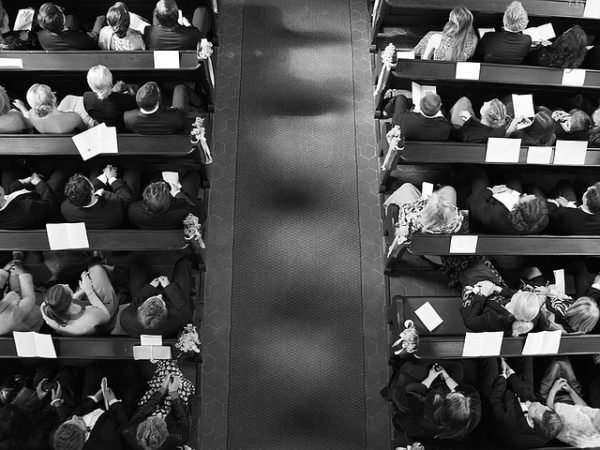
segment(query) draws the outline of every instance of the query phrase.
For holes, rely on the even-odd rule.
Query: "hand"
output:
[[[39,183],[39,182],[43,180],[43,176],[39,174],[34,172],[30,178],[31,178],[31,180],[30,182],[35,185]]]
[[[465,121],[465,122],[469,120],[472,116],[471,115],[468,111],[463,111],[459,113],[460,120],[461,119]]]
[[[157,288],[160,282],[159,278],[161,277],[157,277],[154,279],[149,283],[152,287]]]
[[[24,274],[25,272],[24,268],[23,267],[20,263],[14,263],[13,261],[13,264],[10,270],[11,272],[12,273],[16,275]]]
[[[165,276],[162,276],[158,277],[160,283],[163,288],[166,288],[170,283],[169,279]]]
[[[551,388],[551,391],[555,391],[553,392],[555,393],[561,390],[566,390],[564,386],[568,386],[567,380],[563,378],[559,378],[554,381],[554,382]]]
[[[43,390],[42,387],[45,381],[47,381],[47,378],[44,378],[37,384],[36,389],[37,398],[41,400],[45,398],[48,393],[48,392]]]
[[[103,175],[105,175],[107,179],[113,178],[117,178],[117,168],[111,165],[107,165],[104,169],[103,171]]]
[[[105,398],[106,402],[110,404],[111,401],[116,400],[116,397],[113,391],[110,387],[107,387],[105,391]]]
[[[428,377],[429,378],[430,378],[433,380],[437,378],[441,373],[441,372],[437,370],[437,366],[438,367],[440,366],[435,364],[434,365],[433,364],[429,370]]]
[[[62,399],[62,388],[60,384],[60,382],[56,381],[56,388],[53,388],[51,391],[51,401],[57,400],[58,399]]]
[[[499,194],[504,192],[508,192],[513,191],[505,185],[495,185],[497,186],[492,186],[490,189],[492,190],[493,194]]]
[[[568,207],[569,203],[569,201],[565,198],[561,196],[560,196],[555,199],[555,200],[560,206],[564,207]]]
[[[81,276],[81,279],[79,284],[79,288],[87,295],[88,293],[92,293],[94,292],[92,283],[91,278],[88,271],[84,271]]]
[[[7,263],[3,268],[3,270],[7,271],[7,272],[11,270],[13,265],[14,265],[14,261],[11,261]]]
[[[28,111],[28,110],[24,102],[19,99],[17,99],[13,101],[13,105],[23,113],[27,113]]]
[[[485,297],[488,297],[498,290],[495,290],[497,286],[492,282],[488,280],[484,280],[479,282],[474,286],[479,287],[479,294]]]
[[[169,380],[168,389],[169,393],[173,392],[177,392],[180,386],[181,382],[181,377],[177,375],[178,376],[171,376]]]
[[[23,179],[19,179],[19,183],[20,182],[25,185],[30,184],[31,184],[32,178],[32,176],[30,176]]]
[[[164,393],[166,393],[170,384],[171,379],[171,375],[170,374],[164,377],[166,378],[163,379],[160,390]]]
[[[118,80],[113,86],[112,91],[115,92],[122,92],[127,90],[127,86],[126,83],[121,80]]]

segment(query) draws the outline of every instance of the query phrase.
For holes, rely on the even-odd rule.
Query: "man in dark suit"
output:
[[[493,429],[497,434],[498,438],[507,445],[514,448],[527,448],[540,447],[557,436],[562,427],[561,419],[555,411],[539,403],[534,392],[533,381],[533,363],[531,357],[524,357],[517,361],[519,371],[518,375],[503,359],[500,371],[497,358],[490,358],[483,360],[483,371],[481,392],[482,396],[487,402]]]
[[[158,86],[155,82],[146,82],[138,91],[136,95],[136,102],[139,109],[126,111],[124,115],[124,122],[127,130],[136,133],[147,135],[155,135],[174,134],[178,132],[182,132],[186,126],[186,116],[188,101],[187,88],[182,84],[176,86],[173,93],[172,107],[166,107],[161,104],[161,92]]]
[[[396,96],[385,106],[385,111],[388,115],[393,113],[392,120],[392,125],[399,125],[407,141],[409,140],[445,141],[449,139],[452,128],[451,124],[446,119],[441,112],[441,108],[442,104],[441,99],[436,93],[426,91],[423,95],[420,101],[420,111],[416,111],[410,110],[410,101],[403,95]]]
[[[47,51],[80,50],[97,50],[97,33],[104,21],[98,21],[94,28],[96,30],[95,39],[89,34],[83,31],[78,31],[70,29],[65,29],[67,20],[61,8],[53,3],[44,3],[39,10],[37,18],[41,29],[37,34],[38,41],[43,49]]]
[[[207,8],[197,8],[194,14],[193,22],[195,26],[183,26],[178,23],[179,15],[179,10],[177,4],[174,0],[161,0],[157,2],[154,12],[155,23],[151,26],[146,27],[144,31],[144,42],[148,50],[196,50],[197,44],[206,35],[210,23]]]

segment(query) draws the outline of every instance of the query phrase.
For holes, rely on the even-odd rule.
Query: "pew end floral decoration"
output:
[[[198,43],[197,52],[197,59],[202,60],[210,58],[213,53],[213,44],[210,42],[205,38],[204,38]]]
[[[382,52],[381,54],[381,58],[382,64],[383,64],[389,68],[393,66],[395,64],[397,55],[396,48],[394,44],[390,42]]]
[[[180,351],[180,356],[189,355],[194,356],[200,353],[200,339],[195,325],[188,323],[183,329],[180,333],[175,348]]]
[[[200,145],[202,151],[200,155],[203,164],[211,164],[213,160],[206,138],[206,130],[204,124],[204,118],[200,117],[196,117],[195,121],[192,126],[191,135],[191,143],[196,146]]]
[[[187,241],[196,241],[201,249],[205,249],[206,247],[202,237],[202,225],[199,221],[199,218],[191,213],[190,212],[183,222],[184,228],[184,239]]]
[[[392,346],[395,355],[397,356],[414,354],[417,352],[419,344],[419,335],[417,330],[412,320],[406,320],[404,324],[405,328],[400,334],[398,340],[396,340]],[[416,355],[413,356],[417,357]]]
[[[401,129],[399,125],[395,125],[386,135],[386,139],[388,143],[388,151],[382,164],[381,169],[384,170],[390,170],[393,163],[395,159],[397,154],[403,150],[405,146],[405,141]]]

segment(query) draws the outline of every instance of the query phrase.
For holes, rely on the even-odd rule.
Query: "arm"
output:
[[[494,217],[494,209],[493,204],[490,203],[493,193],[489,188],[483,188],[472,192],[467,201],[470,211],[477,219],[483,223],[488,223],[491,217]]]
[[[147,418],[154,410],[157,404],[161,402],[167,390],[162,388],[152,394],[152,396],[144,403],[138,407],[130,421],[128,425],[138,424]]]
[[[177,444],[183,444],[187,442],[189,433],[190,424],[190,420],[189,415],[186,410],[180,398],[176,397],[177,398],[173,398],[172,407],[172,413],[175,420],[175,424],[173,429],[169,430],[169,434],[176,440]]]
[[[134,199],[133,193],[125,181],[120,179],[115,179],[110,185],[112,190],[118,198],[127,203],[132,202]]]
[[[108,410],[108,414],[113,417],[118,425],[119,430],[122,430],[126,426],[128,422],[127,415],[125,409],[120,400],[114,400],[110,405]]]
[[[160,293],[160,290],[147,283],[140,290],[135,296],[133,300],[134,305],[138,306],[142,304],[146,299],[159,293]]]
[[[165,293],[168,299],[176,309],[180,309],[186,306],[186,304],[189,304],[189,300],[184,297],[183,293],[180,288],[180,287],[173,283],[170,283],[164,290]]]
[[[21,299],[17,305],[14,315],[15,321],[21,321],[26,317],[35,306],[35,293],[32,275],[27,273],[21,273],[19,276],[19,282],[21,290]]]

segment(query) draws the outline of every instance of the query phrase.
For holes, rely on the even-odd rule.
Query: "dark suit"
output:
[[[531,45],[531,36],[520,33],[514,33],[502,30],[495,32],[488,32],[480,40],[475,53],[474,59],[478,61],[501,64],[521,64],[529,52]]]
[[[477,223],[483,226],[484,230],[489,233],[512,234],[531,234],[527,231],[517,231],[510,221],[508,209],[499,201],[494,198],[491,190],[487,188],[483,188],[472,192],[467,201],[470,212],[470,218],[474,224]]]
[[[202,38],[201,31],[194,27],[188,27],[177,25],[171,29],[164,28],[160,26],[148,26],[144,29],[144,33],[143,37],[147,50],[196,50],[197,44]]]
[[[146,209],[142,200],[134,202],[129,205],[128,212],[129,221],[132,226],[143,229],[177,229],[182,227],[183,220],[191,213],[197,216],[202,223],[206,218],[206,214],[203,202],[199,199],[193,199],[186,194],[180,191],[175,198],[172,198],[171,204],[168,210],[161,214],[153,214]]]
[[[120,401],[112,404],[98,419],[90,433],[88,438],[83,447],[84,450],[120,450],[124,448],[121,433],[124,428],[128,423],[128,419],[124,407]],[[75,415],[82,416],[87,414],[102,406],[89,398],[86,398],[79,407],[74,412]]]
[[[156,135],[175,134],[184,130],[186,126],[186,114],[181,110],[171,107],[161,107],[156,112],[149,114],[143,113],[138,109],[125,112],[124,117],[125,128],[131,132],[146,135]]]
[[[600,235],[600,213],[593,214],[589,214],[578,208],[574,208],[558,206],[551,202],[548,202],[549,220],[548,232],[552,234],[565,235]]]
[[[47,51],[83,50],[97,50],[98,46],[95,40],[90,37],[86,32],[81,31],[67,30],[60,33],[59,34],[51,33],[45,30],[40,30],[37,34],[38,41],[43,49]]]
[[[7,205],[4,209],[0,211],[0,229],[21,229],[43,227],[58,210],[58,205],[53,192],[47,184],[42,180],[34,187],[34,191],[18,196]],[[25,188],[25,186],[18,180],[11,184],[7,192],[11,193]]]

